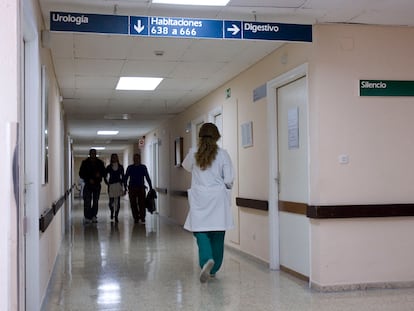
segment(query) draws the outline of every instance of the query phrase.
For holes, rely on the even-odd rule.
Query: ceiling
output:
[[[120,153],[129,145],[156,127],[165,120],[181,112],[282,45],[281,41],[223,40],[143,37],[60,32],[50,32],[49,45],[68,123],[68,129],[72,138],[75,155],[86,156],[90,146],[106,146],[100,154]],[[152,4],[151,0],[39,0],[46,28],[49,29],[49,11],[122,15],[181,17],[207,19],[254,21],[307,24],[324,23],[351,23],[414,26],[414,1],[410,0],[233,0],[224,8],[216,7],[173,6]],[[155,91],[116,91],[115,86],[120,76],[144,76],[165,78]],[[110,138],[97,135],[97,130],[108,130],[119,129],[119,134]]]

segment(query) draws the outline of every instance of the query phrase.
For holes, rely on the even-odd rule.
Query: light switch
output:
[[[349,156],[346,154],[341,154],[340,156],[339,154],[338,160],[340,164],[348,164],[349,162]]]

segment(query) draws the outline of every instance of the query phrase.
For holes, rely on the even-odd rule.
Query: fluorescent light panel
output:
[[[116,90],[155,90],[156,88],[160,83],[163,79],[164,78],[144,77],[120,77],[120,78],[116,87]]]
[[[107,148],[105,147],[95,146],[97,147],[91,147],[90,149],[100,150],[104,150]]]
[[[119,131],[113,130],[99,130],[98,132],[97,130],[97,135],[116,135],[120,132]]]
[[[128,114],[108,114],[104,116],[104,119],[113,120],[128,120],[132,117]]]
[[[152,0],[152,3],[167,4],[190,5],[209,6],[226,6],[230,0]]]

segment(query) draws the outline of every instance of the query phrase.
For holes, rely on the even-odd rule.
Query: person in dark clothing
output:
[[[134,154],[133,159],[135,163],[128,166],[126,172],[124,182],[126,188],[128,184],[128,191],[130,202],[132,212],[135,223],[141,222],[141,223],[145,224],[145,218],[146,214],[145,203],[146,189],[144,177],[146,180],[150,190],[152,189],[152,185],[151,180],[148,173],[147,167],[143,164],[141,164],[141,158],[139,154]]]
[[[90,149],[88,158],[82,161],[81,166],[79,172],[79,176],[83,179],[85,183],[83,192],[84,206],[84,222],[87,223],[97,222],[98,204],[100,194],[101,190],[101,184],[102,180],[105,176],[105,166],[103,161],[97,158],[96,153],[96,149]]]
[[[120,197],[126,193],[126,187],[124,191],[124,182],[123,184],[124,176],[124,170],[123,166],[119,162],[118,155],[114,153],[111,156],[110,164],[106,168],[105,181],[108,185],[109,206],[111,213],[111,220],[113,220],[115,215],[115,222],[118,223],[118,216],[120,208]],[[107,181],[108,174],[110,179]]]

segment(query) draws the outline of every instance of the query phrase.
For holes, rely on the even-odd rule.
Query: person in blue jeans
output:
[[[129,196],[131,209],[135,223],[139,223],[140,220],[142,224],[145,224],[146,213],[145,204],[146,191],[145,180],[146,180],[150,190],[152,189],[152,183],[148,171],[147,167],[141,163],[141,158],[140,154],[134,154],[133,159],[134,163],[128,166],[125,174],[124,183],[125,188],[129,187],[128,188],[128,194]]]
[[[84,209],[84,223],[97,223],[98,203],[101,190],[101,184],[102,180],[105,176],[105,167],[104,162],[97,157],[96,149],[90,149],[88,158],[82,161],[81,166],[79,172],[79,176],[83,179],[85,183],[83,191]]]
[[[221,267],[223,260],[225,231],[234,227],[231,206],[231,190],[234,178],[234,172],[232,163],[229,154],[218,146],[216,142],[220,139],[220,134],[216,126],[212,123],[204,123],[200,129],[199,136],[198,149],[192,148],[186,156],[182,164],[183,168],[192,173],[191,187],[188,191],[189,211],[184,226],[185,229],[192,232],[196,239],[199,251],[200,281],[204,283],[214,276]]]

